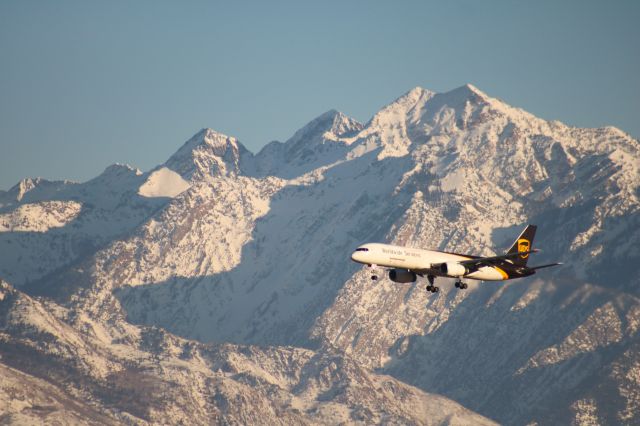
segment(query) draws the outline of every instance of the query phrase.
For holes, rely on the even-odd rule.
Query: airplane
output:
[[[533,225],[528,225],[505,254],[496,256],[484,257],[432,250],[427,250],[377,243],[367,243],[357,248],[350,257],[354,261],[366,265],[373,270],[371,279],[375,281],[378,277],[376,272],[378,265],[389,269],[389,278],[396,283],[403,283],[416,282],[418,275],[422,277],[426,275],[429,283],[425,290],[434,293],[439,292],[439,288],[435,284],[435,277],[447,277],[456,279],[455,288],[466,289],[469,285],[462,278],[487,281],[497,281],[521,278],[535,274],[537,270],[563,264],[554,263],[531,267],[527,266],[529,255],[538,251],[532,247],[537,226]]]

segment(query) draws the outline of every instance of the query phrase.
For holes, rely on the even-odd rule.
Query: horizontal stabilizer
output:
[[[554,263],[548,264],[532,267],[529,268],[535,270],[540,269],[555,266],[562,265],[564,264],[560,262],[558,263]]]

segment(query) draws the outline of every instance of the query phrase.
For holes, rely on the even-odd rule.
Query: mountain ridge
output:
[[[37,279],[17,279],[16,288],[51,301],[70,313],[72,329],[101,336],[109,323],[108,341],[134,342],[145,332],[162,346],[171,341],[283,348],[295,346],[309,354],[338,353],[368,371],[387,374],[428,392],[433,389],[499,422],[520,423],[582,418],[607,423],[634,421],[640,401],[632,380],[640,364],[637,334],[640,271],[633,266],[640,254],[632,242],[640,238],[638,188],[640,179],[638,141],[612,129],[579,129],[544,120],[492,98],[470,84],[439,94],[416,87],[384,107],[364,126],[334,110],[321,114],[284,143],[273,143],[254,155],[233,138],[206,128],[197,133],[163,164],[149,172],[124,179],[121,188],[97,203],[100,218],[122,232],[104,236],[104,244],[65,264],[55,260]],[[378,241],[487,255],[510,243],[526,222],[540,225],[536,241],[543,249],[538,262],[565,260],[566,266],[517,283],[472,283],[467,291],[456,291],[443,280],[443,292],[429,297],[420,284],[401,285],[383,278],[373,286],[366,272],[348,260],[348,253],[361,242]],[[61,238],[74,239],[74,226],[84,227],[87,191],[108,192],[108,183],[75,186],[83,209],[64,226],[28,236],[23,242],[25,253],[37,244],[48,249]],[[140,189],[163,167],[189,182],[175,191],[161,191],[161,179],[152,180],[154,199],[139,196]],[[7,254],[10,240],[24,238],[19,232],[0,233],[0,250]],[[20,261],[0,267],[0,274],[21,276]],[[356,422],[362,412],[349,404],[349,415],[340,418]],[[12,225],[20,212],[11,205]],[[46,260],[52,256],[43,250],[37,258]],[[364,418],[381,422],[373,412]],[[410,418],[427,424],[426,416]],[[581,367],[579,378],[570,374]],[[263,403],[274,403],[266,394]]]
[[[541,122],[546,123],[551,126],[561,126],[569,129],[608,132],[617,133],[635,143],[636,149],[640,142],[628,133],[617,127],[610,125],[598,127],[585,128],[567,125],[558,120],[548,120],[540,119],[520,108],[511,106],[497,98],[491,97],[470,82],[446,92],[434,92],[419,86],[413,88],[383,107],[379,112],[375,114],[363,125],[356,120],[335,109],[331,109],[320,115],[294,132],[294,135],[285,142],[275,141],[270,142],[254,153],[250,151],[237,139],[220,132],[212,128],[203,128],[186,141],[181,148],[169,158],[165,164],[180,151],[191,146],[191,151],[197,148],[198,144],[193,142],[197,141],[212,147],[217,146],[214,151],[226,145],[213,142],[216,138],[222,138],[238,146],[238,150],[257,156],[268,146],[272,144],[285,144],[295,139],[296,134],[306,131],[309,126],[328,116],[338,116],[362,127],[369,126],[379,113],[398,104],[411,103],[411,99],[418,98],[425,98],[430,99],[435,96],[448,96],[462,94],[462,100],[468,100],[473,98],[480,99],[489,104],[493,101]],[[42,182],[49,183],[79,183],[71,180],[50,180],[40,177],[26,177],[6,191],[2,191],[6,193],[23,186],[34,187]],[[105,171],[111,168],[121,166],[135,170],[132,166],[125,163],[114,163],[106,168]]]

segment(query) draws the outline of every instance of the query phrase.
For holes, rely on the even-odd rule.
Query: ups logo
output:
[[[518,252],[520,253],[525,252],[524,254],[520,254],[520,258],[524,259],[528,258],[530,249],[530,241],[526,239],[522,238],[518,240]]]

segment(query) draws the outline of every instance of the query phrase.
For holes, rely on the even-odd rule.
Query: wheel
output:
[[[460,288],[460,283],[456,281],[454,285],[455,285],[456,288]]]
[[[463,289],[467,289],[468,288],[468,284],[467,283],[463,283],[462,286]]]
[[[438,287],[433,287],[433,292],[435,293],[439,292],[440,288]]]
[[[430,292],[432,291],[432,287],[431,285],[427,285],[426,288],[427,291]]]

